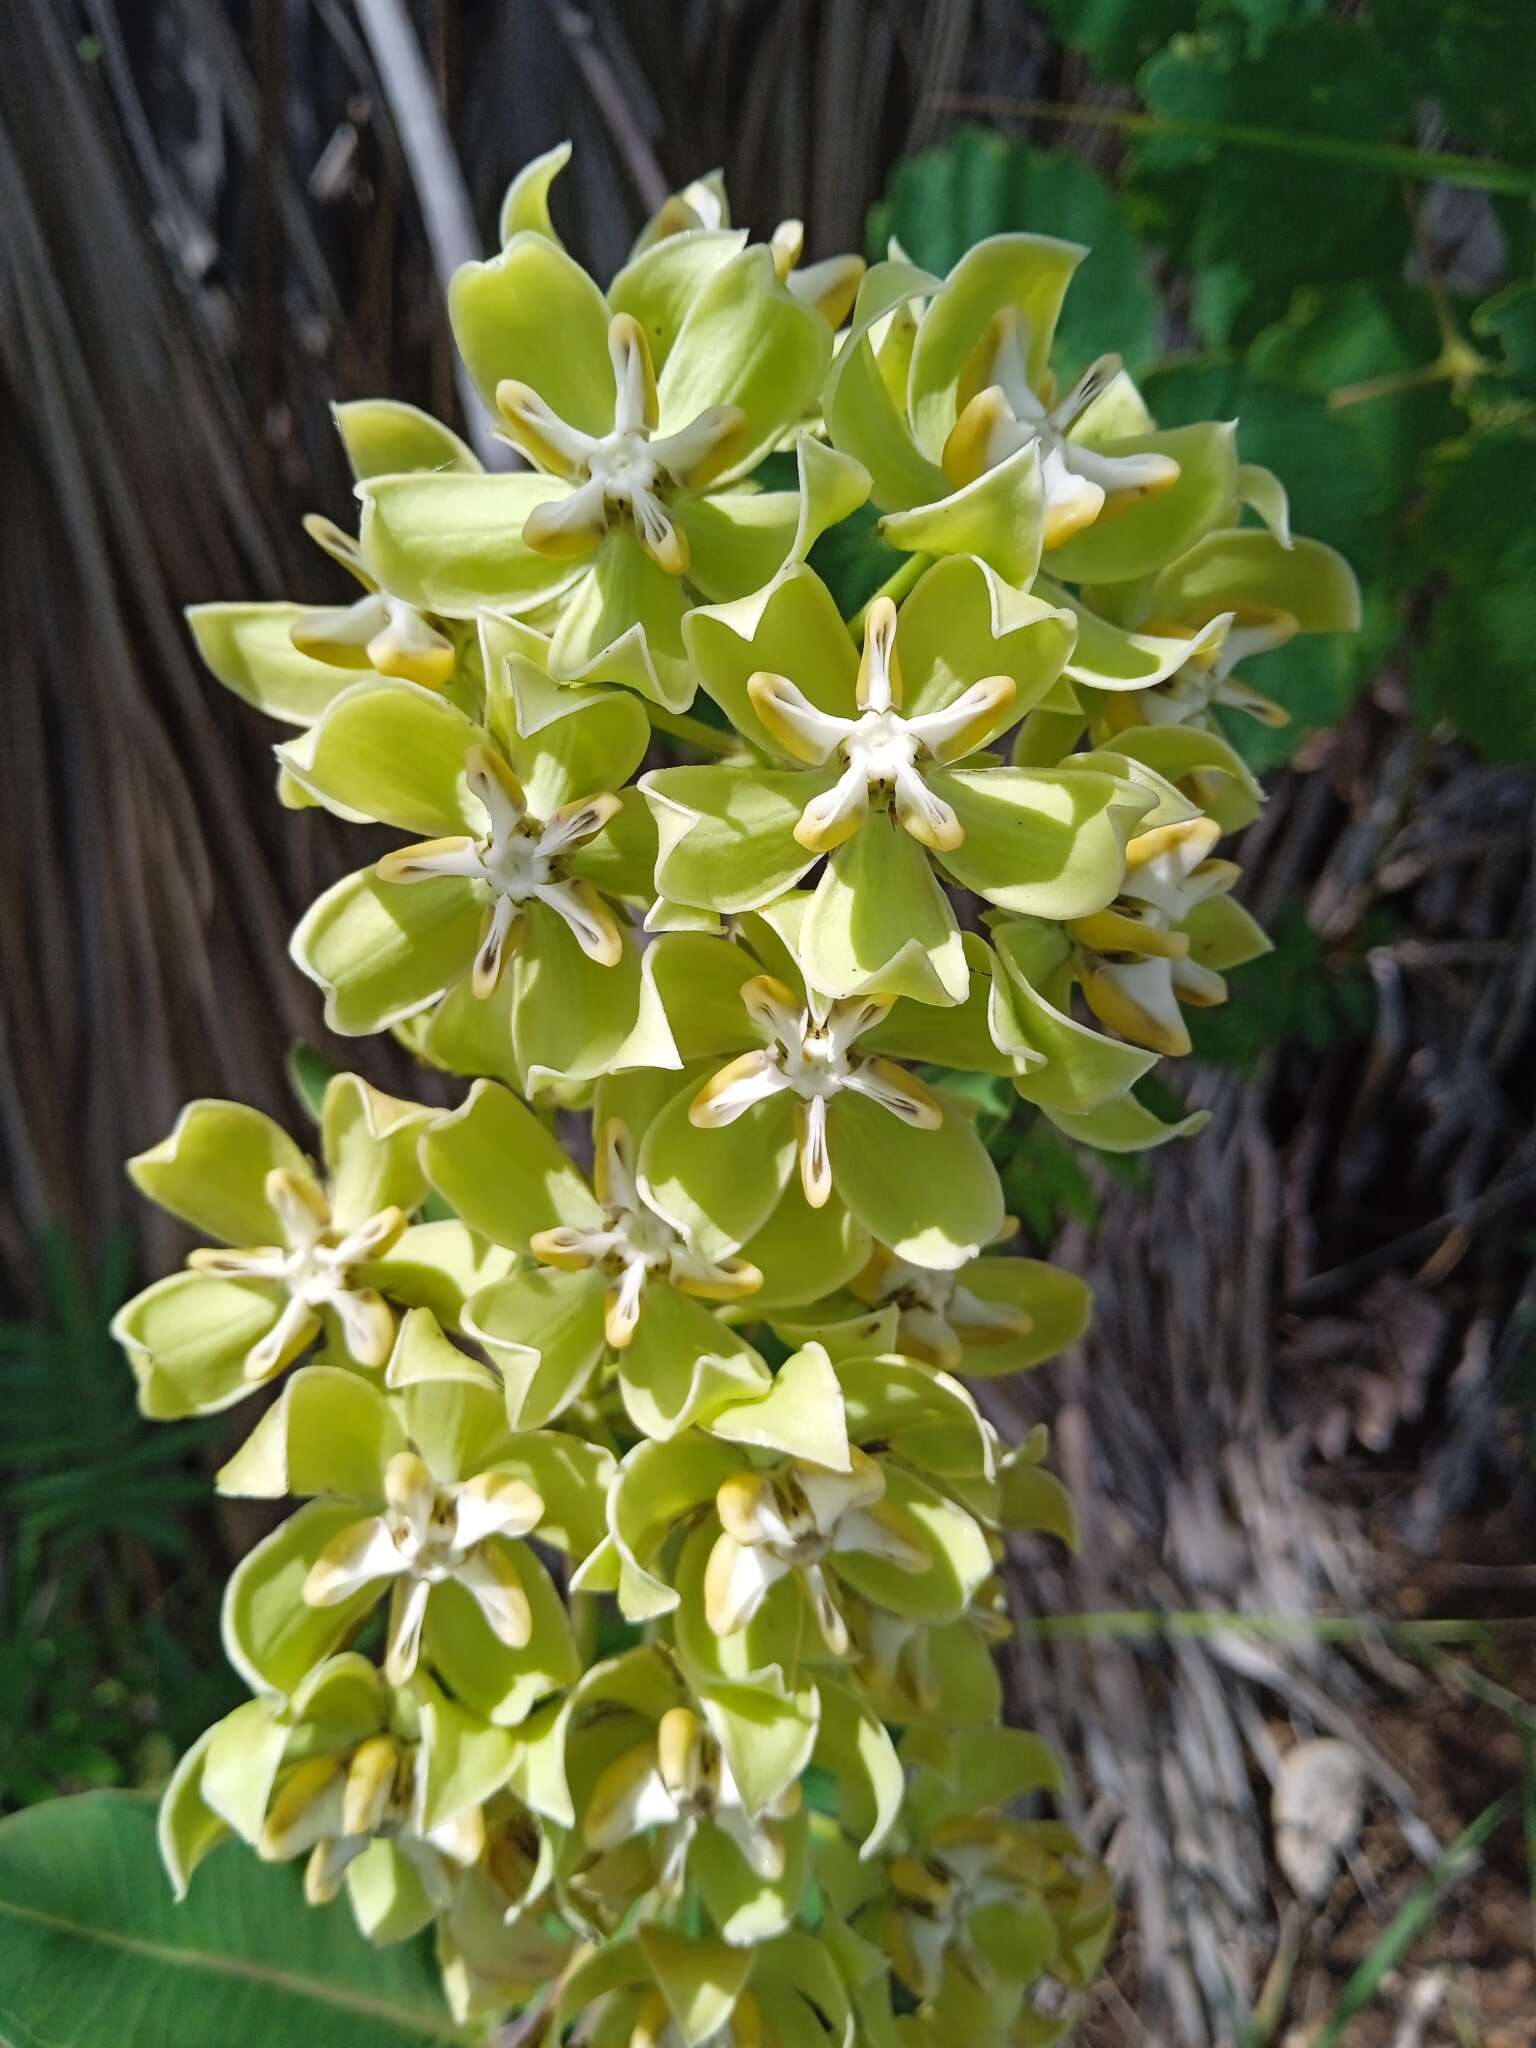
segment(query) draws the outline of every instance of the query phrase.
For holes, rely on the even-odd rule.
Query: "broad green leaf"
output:
[[[222,2048],[272,2048],[273,2042],[324,2043],[326,2048],[406,2048],[465,2040],[444,2009],[430,1952],[416,1946],[373,1950],[358,1936],[345,1905],[308,1908],[293,1869],[263,1864],[243,1848],[226,1846],[202,1866],[187,1902],[177,1905],[160,1867],[153,1803],[137,1794],[95,1792],[26,1809],[0,1824],[0,2033],[17,2048],[169,2048],[174,2040],[218,2041]]]

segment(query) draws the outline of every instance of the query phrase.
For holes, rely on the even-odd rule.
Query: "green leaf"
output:
[[[1046,232],[1088,245],[1090,252],[1075,274],[1058,324],[1055,368],[1065,388],[1089,362],[1108,349],[1118,351],[1134,371],[1150,358],[1158,340],[1159,308],[1130,213],[1095,170],[1078,156],[1045,150],[971,126],[961,128],[943,144],[898,164],[886,196],[871,211],[868,238],[872,252],[882,256],[892,233],[915,262],[942,274],[970,247],[987,236],[1010,231]]]
[[[1132,159],[1134,184],[1160,208],[1161,223],[1176,257],[1197,273],[1193,309],[1196,324],[1211,343],[1240,342],[1281,313],[1297,285],[1397,276],[1408,245],[1408,217],[1397,176],[1360,165],[1348,168],[1298,152],[1246,147],[1242,141],[1171,132],[1136,142]],[[1401,66],[1384,54],[1367,23],[1357,19],[1300,21],[1279,30],[1257,54],[1237,21],[1178,40],[1152,57],[1140,75],[1139,86],[1151,114],[1284,136],[1342,138],[1354,143],[1405,140],[1411,133],[1413,99]]]
[[[1465,737],[1495,761],[1536,760],[1536,676],[1530,656],[1536,641],[1536,439],[1513,427],[1445,447],[1431,470],[1428,498],[1415,536],[1417,563],[1444,583],[1426,646],[1416,661],[1412,680],[1416,698],[1430,716],[1449,717]]]
[[[136,1795],[91,1793],[22,1811],[0,1827],[0,2035],[15,2048],[165,2048],[173,2040],[219,2041],[221,2048],[271,2048],[272,2042],[325,2043],[327,2048],[415,2048],[415,2043],[463,2041],[443,2006],[429,1951],[419,1946],[372,1949],[356,1933],[345,1905],[308,1909],[293,1870],[264,1864],[243,1849],[223,1848],[202,1868],[187,1903],[177,1905],[159,1863],[153,1803]]]
[[[1175,36],[1194,27],[1199,0],[1042,0],[1042,9],[1063,41],[1086,57],[1095,70],[1104,77],[1129,80],[1152,53]]]

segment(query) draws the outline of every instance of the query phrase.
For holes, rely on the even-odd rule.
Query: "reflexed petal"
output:
[[[692,699],[695,685],[685,660],[681,628],[689,600],[681,580],[657,565],[630,532],[616,527],[593,558],[586,572],[566,597],[550,651],[551,672],[564,681],[598,680],[622,683],[669,710],[682,711]]]
[[[778,281],[769,250],[749,247],[714,273],[691,306],[660,377],[661,434],[676,433],[712,407],[724,404],[740,408],[746,420],[732,473],[748,473],[786,430],[812,408],[832,355],[832,336],[825,322],[811,309],[801,306]]]
[[[216,1412],[245,1397],[253,1388],[244,1368],[249,1353],[275,1325],[287,1296],[277,1283],[238,1282],[195,1271],[172,1274],[129,1300],[113,1317],[112,1334],[123,1346],[136,1379],[141,1412],[156,1420]]]
[[[815,857],[794,835],[808,797],[813,797],[827,778],[798,771],[702,764],[651,771],[640,784],[658,827],[657,887],[669,900],[730,912],[758,907],[793,886]]]
[[[388,884],[368,870],[349,876],[318,898],[294,933],[291,950],[297,965],[327,992],[326,1015],[332,1029],[352,1035],[376,1031],[426,1005],[468,970],[480,937],[481,905],[470,883],[448,877],[408,886]]]
[[[360,480],[376,475],[419,470],[477,472],[482,466],[469,445],[449,427],[414,405],[390,399],[365,399],[332,404],[331,414],[343,441],[354,477]]]
[[[355,683],[303,737],[290,742],[280,756],[291,773],[319,801],[431,838],[479,832],[479,812],[469,801],[465,776],[473,750],[483,749],[484,732],[444,697],[406,681]]]
[[[526,1545],[504,1549],[500,1559],[519,1580],[529,1617],[526,1639],[519,1648],[503,1640],[492,1627],[478,1596],[454,1580],[434,1587],[424,1630],[424,1652],[434,1671],[463,1707],[501,1727],[521,1724],[540,1700],[574,1682],[582,1670],[565,1607],[547,1572]],[[508,1614],[514,1601],[509,1580],[503,1596]]]
[[[881,327],[905,321],[904,334],[915,334],[907,302],[940,290],[939,280],[903,261],[875,264],[865,275],[858,292],[850,330],[839,347],[824,386],[823,405],[829,435],[835,447],[859,460],[872,476],[874,502],[884,509],[926,504],[945,495],[947,481],[934,453],[927,457],[914,445],[905,417],[906,374],[888,380],[872,343]]]
[[[919,326],[912,359],[909,390],[912,422],[918,446],[937,463],[961,408],[971,394],[961,388],[993,316],[1010,309],[1016,315],[1023,344],[1023,369],[1029,388],[1039,391],[1046,371],[1056,320],[1070,279],[1087,251],[1081,245],[1041,235],[994,235],[971,249],[951,271],[945,290],[936,296]]]
[[[348,1231],[393,1207],[408,1213],[420,1207],[427,1185],[417,1154],[420,1136],[436,1112],[423,1105],[386,1094],[355,1074],[342,1074],[328,1082],[322,1106],[322,1140],[332,1212],[336,1226]],[[390,1246],[376,1237],[354,1254],[358,1259],[380,1257]]]
[[[833,1099],[828,1120],[834,1184],[851,1211],[878,1240],[915,1263],[948,1269],[959,1265],[994,1238],[1002,1222],[1003,1202],[996,1172],[976,1131],[961,1111],[948,1106],[938,1129],[909,1128],[872,1100],[846,1092]]]
[[[1104,906],[1116,895],[1123,873],[1125,839],[1133,821],[1124,786],[1093,770],[1067,767],[1059,770],[965,769],[934,775],[933,785],[955,810],[966,836],[959,846],[944,852],[943,864],[955,878],[1004,908],[1050,918],[1069,918]]]
[[[291,634],[314,616],[312,608],[295,604],[211,604],[191,606],[184,613],[204,662],[216,678],[237,696],[274,718],[294,726],[308,726],[352,680],[345,672],[300,651]]]
[[[515,1274],[487,1288],[471,1300],[464,1317],[466,1332],[487,1348],[499,1368],[505,1385],[508,1415],[514,1427],[536,1430],[561,1412],[584,1388],[605,1351],[604,1278],[599,1272],[566,1273],[544,1268]]]
[[[800,941],[804,971],[812,984],[833,997],[853,997],[867,993],[909,997],[922,1004],[961,1001],[968,990],[969,974],[951,906],[933,874],[927,852],[908,834],[883,815],[869,818],[852,839],[834,852],[817,886],[801,928]]]
[[[1341,555],[1319,542],[1300,538],[1287,547],[1272,534],[1252,529],[1226,528],[1203,536],[1159,574],[1146,596],[1153,616],[1199,621],[1231,608],[1242,614],[1252,607],[1290,615],[1302,632],[1348,632],[1360,629],[1360,593],[1354,573]]]
[[[666,1440],[695,1425],[706,1425],[720,1409],[771,1387],[767,1367],[752,1348],[700,1302],[691,1299],[660,1279],[646,1289],[646,1305],[632,1341],[619,1360],[620,1385],[627,1413],[635,1426],[651,1439]]]
[[[568,484],[534,472],[491,474],[420,473],[371,479],[359,488],[363,506],[363,530],[369,557],[394,595],[439,616],[471,618],[482,605],[524,611],[566,588],[580,567],[547,558],[523,541],[524,524],[535,508],[570,495]]]
[[[526,1086],[534,1090],[546,1079],[589,1079],[631,1068],[676,1068],[681,1062],[655,982],[650,949],[643,954],[628,929],[622,930],[620,956],[612,967],[595,963],[576,942],[568,925],[542,904],[530,905],[526,934],[513,962],[512,1025],[517,1061]]]
[[[525,1250],[534,1232],[565,1222],[587,1231],[603,1226],[603,1211],[559,1142],[537,1117],[506,1088],[480,1080],[460,1108],[439,1118],[429,1127],[420,1150],[427,1177],[470,1228],[516,1250]]]
[[[1218,523],[1234,498],[1236,477],[1235,432],[1233,423],[1211,422],[1116,441],[1095,452],[1115,456],[1154,451],[1179,463],[1179,479],[1160,495],[1143,500],[1112,519],[1100,519],[1053,552],[1051,572],[1071,582],[1115,583],[1162,568]]]
[[[713,603],[730,601],[762,588],[778,571],[790,555],[800,522],[802,502],[799,492],[726,488],[706,495],[679,494],[671,510],[688,543],[690,581]]]
[[[781,1092],[723,1127],[699,1128],[690,1120],[690,1093],[684,1088],[652,1122],[640,1149],[640,1177],[646,1200],[709,1256],[728,1256],[763,1227],[776,1206],[794,1166],[795,1149],[789,1098]]]
[[[1126,1094],[1091,1110],[1070,1114],[1042,1105],[1053,1124],[1067,1136],[1101,1150],[1119,1153],[1130,1153],[1153,1149],[1173,1140],[1197,1134],[1209,1120],[1209,1111],[1199,1110],[1167,1124],[1130,1094]]]
[[[223,1631],[226,1654],[252,1690],[289,1694],[349,1636],[376,1601],[379,1581],[366,1582],[346,1598],[324,1607],[310,1605],[302,1595],[309,1570],[331,1540],[358,1526],[357,1504],[318,1500],[299,1509],[241,1560],[228,1582],[223,1607]]]
[[[608,289],[608,302],[613,311],[632,313],[644,328],[658,373],[663,369],[691,305],[712,276],[746,245],[746,231],[723,226],[676,234],[642,249],[617,273]]]
[[[540,233],[558,245],[560,241],[551,221],[548,196],[554,181],[570,160],[571,143],[562,142],[528,161],[512,179],[503,198],[498,224],[500,242],[504,247],[522,233]]]
[[[285,1131],[264,1113],[243,1104],[204,1098],[185,1105],[168,1137],[127,1161],[127,1172],[137,1188],[164,1209],[217,1240],[239,1246],[270,1244],[279,1241],[282,1227],[267,1192],[268,1175],[275,1169],[309,1176],[304,1154]]]
[[[1010,719],[1040,702],[1055,683],[1072,649],[1074,622],[1071,612],[1037,594],[1010,589],[985,563],[968,556],[948,556],[924,573],[901,608],[897,639],[903,677],[905,715],[914,720],[946,710],[978,683],[1006,677],[1015,686],[1012,704],[997,703],[997,717]],[[986,731],[974,744],[994,735]]]
[[[533,387],[555,413],[585,433],[600,435],[612,430],[616,389],[607,344],[609,314],[601,292],[581,268],[541,231],[518,234],[491,261],[465,264],[453,275],[448,292],[450,319],[458,349],[483,396],[491,403],[501,379],[515,378]]]

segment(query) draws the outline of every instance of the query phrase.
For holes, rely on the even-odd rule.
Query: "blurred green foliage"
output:
[[[205,1649],[216,1634],[219,1573],[186,1506],[206,1500],[207,1479],[194,1462],[207,1425],[148,1428],[137,1413],[131,1376],[109,1331],[110,1315],[131,1288],[132,1247],[125,1237],[108,1244],[94,1276],[84,1281],[63,1233],[48,1233],[36,1249],[49,1310],[43,1320],[0,1322],[0,1625],[0,1810],[75,1789],[161,1781],[178,1751],[239,1696],[233,1675]]]
[[[1414,704],[1498,761],[1536,759],[1536,234],[1536,8],[1527,0],[1377,0],[1344,16],[1321,0],[1044,0],[1051,26],[1107,89],[1071,106],[1018,102],[1019,117],[1056,122],[1052,143],[1090,127],[1115,131],[1120,160],[1113,184],[1075,154],[969,127],[900,167],[870,218],[871,254],[895,237],[915,261],[942,272],[977,235],[1027,227],[1092,243],[1063,319],[1059,365],[1068,377],[1105,347],[1121,350],[1163,425],[1226,413],[1240,418],[1243,456],[1281,471],[1291,492],[1295,527],[1343,549],[1362,578],[1366,624],[1357,638],[1302,638],[1252,664],[1255,683],[1294,713],[1281,733],[1233,720],[1229,734],[1257,768],[1285,760],[1309,730],[1338,721],[1364,683],[1390,666],[1405,674]]]

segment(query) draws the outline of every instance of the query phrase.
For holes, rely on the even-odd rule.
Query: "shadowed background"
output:
[[[1029,1244],[1086,1270],[1101,1292],[1095,1335],[1009,1395],[1020,1420],[1049,1419],[1086,1525],[1083,1557],[1021,1555],[1014,1681],[1018,1710],[1076,1759],[1080,1821],[1123,1871],[1130,1923],[1094,2039],[1225,2040],[1244,2003],[1336,1986],[1354,1957],[1339,1929],[1375,1929],[1483,1793],[1405,1729],[1492,1712],[1456,1741],[1514,1773],[1528,1733],[1522,1667],[1433,1669],[1394,1625],[1429,1611],[1524,1616],[1533,1325],[1536,750],[1536,300],[1532,280],[1533,18],[1501,2],[1332,9],[1302,0],[1058,0],[1035,10],[1003,0],[608,0],[422,0],[413,13],[363,0],[10,0],[0,19],[0,457],[7,722],[0,762],[0,1119],[8,1165],[0,1250],[11,1314],[0,1371],[6,1477],[7,1800],[121,1776],[151,1780],[229,1687],[208,1664],[223,1523],[208,1557],[190,1512],[217,1429],[145,1435],[101,1325],[132,1282],[180,1256],[184,1235],[132,1198],[120,1161],[162,1135],[187,1097],[232,1094],[294,1121],[284,1062],[298,1039],[390,1086],[421,1083],[388,1042],[326,1041],[316,992],[287,964],[287,934],[315,893],[357,862],[357,831],[272,801],[271,728],[203,675],[178,613],[203,598],[336,595],[336,574],[298,530],[306,510],[348,520],[349,482],[328,402],[387,393],[460,417],[427,214],[445,199],[404,146],[411,100],[379,22],[412,19],[483,250],[514,169],[567,135],[576,149],[554,203],[568,241],[601,277],[666,190],[718,163],[740,222],[804,217],[809,255],[881,250],[886,232],[941,269],[976,235],[1006,226],[1080,235],[1104,252],[1101,348],[1132,327],[1160,416],[1241,415],[1245,450],[1291,482],[1299,524],[1352,554],[1368,600],[1360,644],[1260,664],[1254,680],[1299,710],[1284,741],[1260,740],[1272,801],[1238,852],[1278,955],[1241,972],[1176,1085],[1215,1114],[1199,1142],[1118,1171],[1029,1126],[996,1141]],[[1365,1786],[1367,1868],[1308,1898],[1276,1870],[1269,1806],[1288,1748],[1331,1732],[1354,1742]],[[1341,1639],[1227,1626],[1234,1613],[1292,1622],[1320,1611],[1374,1621]],[[1071,1622],[1107,1610],[1130,1618],[1119,1633]]]

